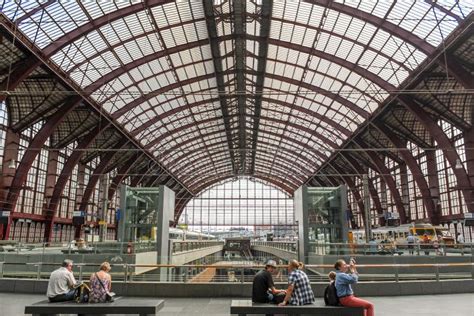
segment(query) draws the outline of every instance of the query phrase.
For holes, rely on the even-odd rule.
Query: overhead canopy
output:
[[[472,11],[472,1],[333,1],[323,0],[301,1],[178,1],[150,0],[142,2],[130,1],[51,1],[5,1],[1,11],[89,96],[192,192],[196,193],[220,180],[241,175],[253,175],[291,192],[306,181],[379,107],[389,95],[397,92],[410,75]],[[56,89],[46,82],[44,89]]]

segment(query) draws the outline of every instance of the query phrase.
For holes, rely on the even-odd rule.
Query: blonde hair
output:
[[[109,263],[107,262],[103,262],[100,266],[100,270],[107,272],[111,270],[111,267]]]
[[[305,266],[303,262],[298,262],[298,269],[300,270],[304,270]]]
[[[299,263],[297,260],[293,259],[291,261],[290,259],[289,266],[293,269],[299,269],[300,265],[300,261]]]
[[[336,276],[336,272],[332,271],[330,271],[328,275],[328,277],[331,281],[335,280]]]

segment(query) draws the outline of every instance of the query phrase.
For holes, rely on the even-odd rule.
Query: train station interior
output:
[[[353,286],[356,296],[373,301],[377,315],[474,315],[474,3],[469,0],[299,0],[295,1],[241,0],[170,1],[166,0],[81,1],[77,0],[0,0],[0,305],[0,315],[25,315],[25,306],[47,299],[48,278],[67,258],[73,261],[76,280],[88,282],[104,261],[111,264],[112,291],[122,300],[158,299],[164,301],[155,315],[231,315],[234,300],[251,300],[254,276],[270,262],[276,263],[273,279],[278,288],[287,288],[292,259],[298,261],[310,281],[317,306],[324,307],[323,295],[336,260],[356,261],[360,281]]]

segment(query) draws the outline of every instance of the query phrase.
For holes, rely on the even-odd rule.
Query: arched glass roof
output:
[[[0,9],[34,43],[75,82],[148,150],[186,186],[195,193],[223,178],[239,175],[252,175],[271,182],[290,192],[306,181],[317,169],[382,103],[391,93],[395,93],[408,77],[472,11],[472,2],[467,0],[413,1],[335,1],[319,0],[297,1],[178,1],[153,0],[143,1],[4,1]]]

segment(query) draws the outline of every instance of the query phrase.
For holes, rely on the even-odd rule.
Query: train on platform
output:
[[[378,243],[387,240],[392,240],[398,243],[405,243],[410,232],[411,233],[421,243],[425,234],[427,235],[430,241],[436,240],[447,245],[454,245],[455,240],[448,228],[442,226],[438,226],[422,223],[424,224],[407,224],[391,227],[390,226],[386,227],[375,228],[371,230],[372,236]],[[365,243],[365,230],[362,229],[358,230],[349,230],[349,243]]]
[[[195,240],[217,240],[217,237],[213,235],[194,231],[189,231],[178,228],[169,227],[169,239],[172,240],[180,241]],[[155,240],[156,236],[157,228],[153,226],[151,236],[151,240]]]
[[[184,240],[182,241],[189,240],[217,240],[217,237],[213,235],[205,233],[193,231],[189,231],[177,228],[169,228],[169,238],[172,240]]]

